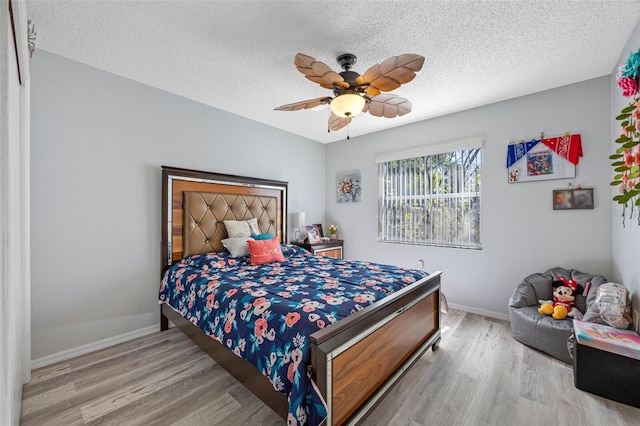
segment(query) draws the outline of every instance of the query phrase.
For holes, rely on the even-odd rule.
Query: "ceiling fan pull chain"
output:
[[[347,124],[347,138],[345,139],[349,140],[350,139],[349,132],[349,124]]]

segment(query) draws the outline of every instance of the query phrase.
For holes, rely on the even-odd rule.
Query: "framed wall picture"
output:
[[[322,238],[321,232],[317,225],[313,224],[315,225],[306,225],[305,228],[306,228],[308,241],[310,244],[317,243],[321,242],[321,236]]]
[[[572,207],[575,209],[594,209],[594,205],[593,188],[588,188],[584,189],[574,189],[573,194]]]
[[[594,203],[593,188],[582,188],[578,189],[573,189],[553,190],[553,209],[556,210],[590,209],[594,209]]]
[[[337,173],[336,190],[337,203],[346,203],[361,202],[361,175],[359,170],[356,171]]]
[[[553,190],[553,210],[564,210],[572,208],[572,190]]]

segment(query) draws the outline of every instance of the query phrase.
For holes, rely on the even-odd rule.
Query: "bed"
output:
[[[361,422],[376,403],[429,347],[437,348],[440,338],[440,272],[425,274],[393,267],[381,271],[381,265],[324,258],[313,256],[294,246],[283,246],[288,261],[277,265],[277,271],[269,270],[272,285],[279,285],[271,278],[297,274],[295,267],[303,267],[313,277],[297,278],[317,282],[328,282],[341,274],[351,276],[350,269],[360,269],[366,281],[368,273],[383,277],[384,286],[377,285],[378,299],[364,300],[358,306],[344,305],[352,311],[339,320],[322,322],[322,327],[307,332],[309,358],[306,370],[309,386],[325,404],[318,408],[320,414],[326,414],[325,424],[349,424]],[[224,275],[230,267],[220,240],[227,237],[222,220],[246,220],[255,218],[262,232],[274,234],[286,242],[287,216],[287,182],[274,181],[166,167],[162,167],[162,275],[185,271],[194,266],[209,268],[221,267],[214,272],[221,286],[234,279],[234,274]],[[166,331],[171,321],[247,388],[287,421],[314,424],[318,419],[292,415],[289,397],[274,388],[274,379],[267,377],[265,365],[250,363],[225,346],[225,340],[209,337],[213,332],[188,313],[186,307],[172,306],[164,299],[161,305],[161,329]],[[394,276],[400,277],[404,283],[391,281]],[[284,323],[281,328],[294,333]],[[293,303],[290,296],[284,303]],[[300,306],[310,303],[306,298]],[[307,401],[316,401],[310,395]]]

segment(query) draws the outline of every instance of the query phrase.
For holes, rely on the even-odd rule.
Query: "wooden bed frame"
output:
[[[428,348],[436,349],[440,340],[440,272],[435,272],[425,278],[394,293],[356,313],[311,335],[312,349],[312,376],[326,401],[328,409],[327,425],[355,424],[361,422],[376,404]],[[162,166],[162,270],[181,259],[183,251],[183,192],[190,191],[229,194],[238,194],[242,196],[274,196],[278,201],[277,232],[282,241],[286,241],[287,197],[287,182],[276,181],[195,171]],[[161,330],[167,330],[171,321],[241,383],[284,419],[287,417],[288,405],[285,395],[275,390],[269,380],[253,366],[204,333],[165,303],[161,305]]]

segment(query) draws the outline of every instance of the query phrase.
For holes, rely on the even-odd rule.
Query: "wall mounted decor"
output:
[[[640,208],[640,111],[638,86],[640,77],[640,49],[636,52],[631,52],[625,64],[621,66],[617,75],[618,86],[622,89],[622,96],[631,98],[628,106],[624,107],[616,118],[621,124],[621,134],[614,142],[619,145],[614,154],[609,157],[615,174],[610,185],[619,187],[618,193],[612,200],[623,206],[622,217],[624,227],[627,207],[631,208],[629,218],[633,218],[634,206]],[[640,211],[637,218],[640,226]]]
[[[580,188],[576,189],[571,189],[553,190],[553,209],[556,210],[590,209],[594,209],[594,203],[593,188]]]
[[[523,141],[509,144],[507,148],[507,175],[509,183],[515,183],[541,180],[575,178],[575,167],[583,153],[580,134],[567,134],[563,136],[550,138],[545,138],[543,133],[539,139],[535,139],[527,142]]]
[[[337,203],[348,203],[361,201],[361,175],[359,170],[355,171],[347,172],[337,174]]]

